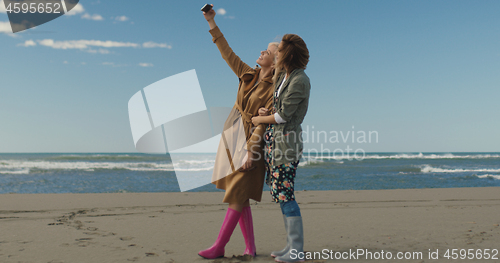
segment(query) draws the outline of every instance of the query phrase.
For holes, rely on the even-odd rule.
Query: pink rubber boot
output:
[[[217,239],[214,244],[209,249],[203,250],[198,253],[201,257],[208,259],[213,259],[223,257],[225,250],[224,251],[225,246],[229,241],[232,234],[240,218],[241,213],[235,210],[228,208],[227,212]]]
[[[244,207],[242,211],[241,216],[239,220],[240,227],[243,234],[245,240],[246,248],[244,252],[244,255],[250,255],[254,257],[256,256],[256,248],[254,239],[253,222],[252,218],[251,209],[250,207]]]

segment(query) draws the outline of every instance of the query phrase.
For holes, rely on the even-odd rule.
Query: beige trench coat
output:
[[[232,50],[218,27],[209,31],[223,58],[234,72],[239,79],[239,84],[236,102],[225,124],[224,131],[229,127],[242,127],[245,135],[238,138],[233,138],[233,143],[241,142],[246,144],[246,149],[252,151],[254,159],[253,164],[256,167],[251,170],[243,172],[238,170],[241,166],[242,160],[232,160],[231,155],[228,149],[220,146],[217,155],[214,169],[213,182],[218,189],[223,189],[226,191],[223,202],[228,203],[235,203],[242,204],[248,199],[252,199],[257,201],[261,201],[264,179],[266,170],[263,152],[263,136],[266,128],[263,123],[257,127],[253,126],[251,118],[258,115],[259,108],[265,107],[270,110],[273,104],[273,90],[272,75],[257,83],[261,68],[253,68],[244,63]],[[225,164],[231,164],[227,173],[221,172],[226,170]],[[224,136],[221,140],[220,145],[228,142],[223,142]],[[240,141],[245,138],[244,142]]]

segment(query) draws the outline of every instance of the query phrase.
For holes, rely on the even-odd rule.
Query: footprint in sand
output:
[[[93,232],[84,232],[82,233],[88,235],[101,236],[105,236],[100,234],[101,233]]]
[[[76,245],[78,245],[80,247],[86,247],[94,242],[89,242],[94,239],[92,238],[81,238],[77,239],[74,239],[77,241]]]
[[[125,241],[129,241],[133,239],[133,237],[132,237],[126,236],[128,237],[120,237],[120,240]]]

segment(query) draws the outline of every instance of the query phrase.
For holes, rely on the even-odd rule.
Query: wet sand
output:
[[[238,225],[226,249],[226,258],[211,260],[202,259],[196,252],[212,245],[218,234],[227,206],[221,203],[223,193],[128,193],[106,194],[8,194],[0,195],[0,262],[42,262],[47,263],[82,262],[244,262],[251,259],[240,257],[234,257],[242,254],[245,248],[243,237]],[[421,254],[422,258],[412,260],[402,259],[401,262],[453,262],[444,257],[448,249],[471,249],[475,252],[494,249],[500,250],[500,187],[480,188],[422,189],[344,191],[301,191],[296,193],[303,217],[305,237],[305,249],[312,257],[314,252],[326,252],[331,257],[349,255],[350,259],[334,261],[373,262],[365,256],[356,254],[357,259],[352,258],[352,252],[371,252],[373,257],[392,254],[393,259],[400,252],[411,252],[412,257]],[[286,237],[279,205],[271,202],[268,192],[263,193],[263,203],[252,202],[257,253],[254,262],[275,262],[268,254],[285,246]],[[329,262],[325,254],[316,253],[316,259],[308,262]],[[438,259],[429,259],[429,252],[437,252]],[[375,262],[396,262],[400,260],[379,259]],[[466,262],[476,262],[467,258]],[[480,260],[487,262],[498,260]]]

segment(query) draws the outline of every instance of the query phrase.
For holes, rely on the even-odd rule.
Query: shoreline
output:
[[[244,241],[238,225],[226,247],[226,259],[206,260],[198,256],[197,252],[212,245],[217,236],[228,205],[221,203],[224,192],[178,192],[174,193],[33,194],[0,194],[0,262],[209,262],[243,262],[244,258],[230,259],[232,255],[241,255],[244,249]],[[438,188],[416,189],[314,191],[297,191],[296,196],[304,219],[305,251],[320,252],[324,249],[343,252],[360,249],[376,252],[382,250],[393,253],[410,251],[423,253],[424,258],[413,262],[448,261],[443,257],[446,249],[500,249],[500,219],[497,215],[500,204],[500,187],[467,187],[463,188]],[[271,201],[268,193],[264,190],[262,203],[251,202],[257,251],[255,262],[274,262],[269,253],[285,245],[285,232],[279,206]],[[440,260],[426,258],[429,250],[439,249]],[[309,262],[326,262],[322,259]],[[354,262],[372,261],[359,259]]]

